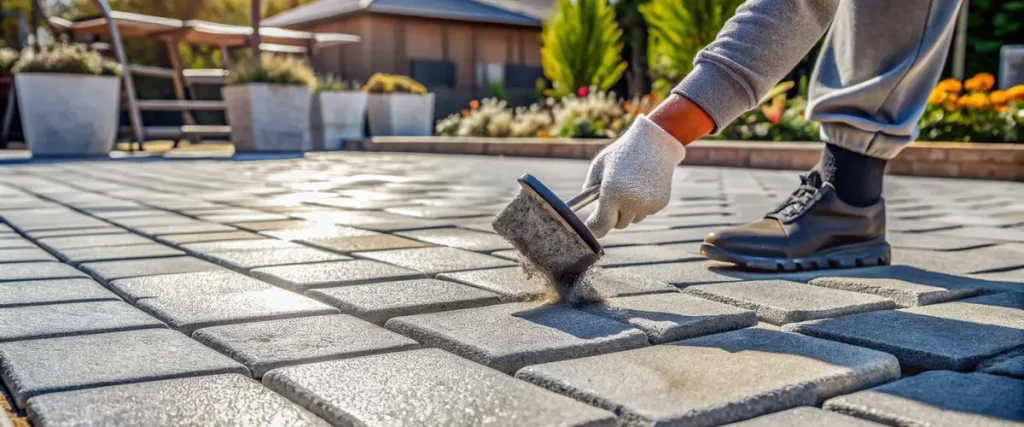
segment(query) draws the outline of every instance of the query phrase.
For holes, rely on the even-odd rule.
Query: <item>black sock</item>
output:
[[[869,156],[848,150],[833,144],[826,144],[820,160],[813,170],[819,172],[823,181],[831,183],[835,188],[838,197],[844,202],[857,207],[867,207],[878,201],[881,196],[883,185],[883,179],[887,160]]]

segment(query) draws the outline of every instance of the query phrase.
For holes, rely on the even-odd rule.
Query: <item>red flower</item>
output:
[[[586,87],[580,87],[577,93],[577,97],[578,97],[582,98],[587,96],[590,90]]]

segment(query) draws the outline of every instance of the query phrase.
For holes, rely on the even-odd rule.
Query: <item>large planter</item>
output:
[[[312,145],[309,130],[310,102],[311,94],[307,86],[258,83],[224,86],[221,91],[227,107],[227,116],[231,129],[231,138],[237,152],[297,152],[310,150]]]
[[[367,98],[369,94],[359,91],[343,91],[341,92],[321,92],[313,95],[310,121],[312,144],[313,150],[340,150],[343,140],[355,140],[364,138],[364,125],[366,118]]]
[[[15,85],[22,121],[23,134],[27,144],[34,157],[95,156],[107,155],[111,150],[115,141],[118,123],[118,105],[120,82],[119,77],[57,73],[21,73],[15,76]]]
[[[369,119],[371,133],[375,136],[429,136],[433,134],[434,114],[434,106],[435,98],[433,93],[425,94],[392,93],[388,94],[370,94],[368,98],[367,112]]]

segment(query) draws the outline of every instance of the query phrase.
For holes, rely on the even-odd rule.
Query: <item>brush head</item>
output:
[[[518,180],[522,187],[517,195],[492,222],[494,230],[508,240],[534,269],[545,275],[563,298],[569,293],[579,277],[603,256],[603,251],[597,239],[568,206],[538,180],[530,175],[524,175]]]

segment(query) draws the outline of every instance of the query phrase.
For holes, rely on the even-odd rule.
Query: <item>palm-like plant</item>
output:
[[[653,0],[641,7],[641,11],[650,28],[649,45],[649,62],[655,82],[655,89],[661,91],[666,90],[692,70],[694,58],[701,48],[713,41],[727,20],[734,14],[736,9],[745,0]]]
[[[623,46],[620,40],[622,32],[615,20],[614,11],[606,0],[559,0],[557,9],[549,20],[543,24],[542,39],[542,63],[545,74],[553,83],[553,89],[546,93],[551,96],[562,97],[571,94],[584,87],[594,87],[603,91],[608,90],[618,82],[627,66],[621,55]]]

